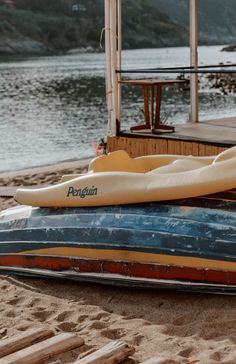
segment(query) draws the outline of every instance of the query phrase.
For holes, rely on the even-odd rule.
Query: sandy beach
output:
[[[0,276],[1,299],[0,312],[0,338],[4,339],[29,328],[45,326],[53,328],[57,331],[76,332],[85,340],[86,345],[79,349],[57,356],[57,363],[66,364],[72,363],[86,351],[98,348],[112,340],[120,339],[134,346],[136,351],[132,358],[126,364],[139,363],[154,356],[160,358],[159,364],[183,364],[192,363],[211,364],[215,363],[230,364],[236,364],[236,297],[230,296],[205,295],[165,291],[138,290],[63,281]],[[0,174],[0,186],[9,186],[49,184],[59,181],[62,174],[85,172],[88,161],[74,162],[22,171],[5,173]],[[0,198],[0,210],[16,205],[15,201],[11,198]],[[54,358],[47,363],[56,362]]]

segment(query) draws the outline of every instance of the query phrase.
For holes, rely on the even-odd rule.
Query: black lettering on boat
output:
[[[67,195],[68,198],[71,194],[73,196],[74,187],[73,189],[73,187],[69,187]]]
[[[82,189],[77,189],[72,186],[71,185],[68,189],[67,193],[67,197],[76,197],[85,198],[87,196],[96,196],[98,191],[98,190],[95,186],[89,187],[85,187]]]

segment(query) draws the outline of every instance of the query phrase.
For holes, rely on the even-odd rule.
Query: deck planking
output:
[[[222,146],[230,147],[236,145],[236,118],[229,118],[225,119],[220,119],[204,121],[197,123],[187,123],[175,126],[175,133],[166,133],[162,132],[154,134],[150,132],[139,132],[141,133],[126,131],[121,132],[121,136],[138,137],[146,137],[162,139],[168,139],[185,141],[200,142]]]
[[[225,119],[221,119],[204,121],[197,123],[184,123],[179,125],[175,125],[175,132],[166,132],[160,131],[153,134],[151,130],[145,131],[144,130],[137,132],[138,131],[123,130],[116,136],[108,137],[107,147],[109,152],[112,152],[118,150],[124,150],[133,158],[145,155],[168,154],[202,156],[216,155],[222,152],[226,149],[236,145],[236,118],[227,118]]]

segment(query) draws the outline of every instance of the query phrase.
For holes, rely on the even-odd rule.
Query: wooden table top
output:
[[[118,82],[122,84],[133,85],[147,86],[164,85],[173,84],[184,83],[188,82],[187,80],[161,79],[149,79],[137,80],[133,80],[129,79],[131,80],[122,80]]]

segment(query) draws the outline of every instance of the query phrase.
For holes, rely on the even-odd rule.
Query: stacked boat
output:
[[[167,156],[149,156],[133,159],[124,152],[117,152],[97,158],[90,163],[88,174],[79,176],[75,175],[64,176],[59,184],[50,187],[37,189],[18,189],[15,199],[23,205],[5,211],[0,214],[0,271],[6,273],[21,274],[74,279],[84,281],[134,286],[170,288],[185,290],[236,293],[236,146],[215,157]]]

